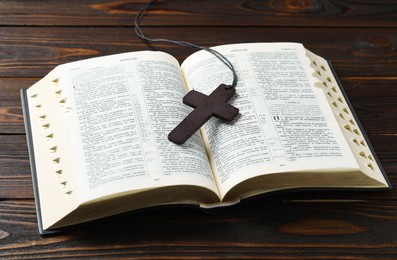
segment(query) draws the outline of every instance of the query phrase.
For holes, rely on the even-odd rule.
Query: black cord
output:
[[[223,55],[217,51],[204,46],[197,45],[189,42],[183,41],[174,40],[157,38],[150,38],[145,36],[140,27],[140,24],[145,14],[149,7],[157,1],[155,0],[150,0],[144,5],[140,8],[139,12],[135,18],[135,32],[137,36],[143,40],[154,42],[166,42],[175,44],[183,46],[192,47],[204,50],[210,53],[216,57],[226,65],[232,72],[233,76],[233,80],[232,84],[227,86],[226,88],[235,88],[237,83],[237,75],[235,70],[231,62]]]

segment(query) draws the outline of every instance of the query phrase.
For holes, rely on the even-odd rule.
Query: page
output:
[[[212,118],[202,129],[203,138],[210,155],[210,161],[222,195],[239,182],[259,175],[294,171],[357,170],[358,166],[344,138],[322,91],[314,87],[314,78],[310,75],[315,72],[310,68],[310,61],[305,54],[305,50],[301,44],[289,43],[259,43],[255,44],[240,44],[215,47],[233,63],[238,75],[236,95],[230,103],[240,109],[240,115],[230,125],[216,118]],[[230,84],[232,77],[230,70],[216,58],[203,50],[192,55],[181,65],[189,88],[209,95],[220,83]]]
[[[28,104],[28,108],[24,108],[25,123],[27,127],[27,136],[29,139],[29,154],[34,182],[35,196],[38,209],[38,215],[41,216],[43,228],[45,229],[68,213],[74,210],[79,204],[78,197],[77,183],[74,175],[74,171],[71,166],[72,162],[68,148],[67,142],[69,134],[66,128],[64,118],[68,116],[61,104],[59,99],[55,98],[56,86],[54,79],[58,78],[59,70],[57,67],[45,77],[29,88],[26,92],[27,97],[24,101],[24,104]]]
[[[352,108],[350,107],[348,99],[340,85],[339,81],[328,63],[325,59],[307,50],[305,51],[311,62],[311,66],[315,71],[314,75],[319,81],[315,86],[323,90],[326,95],[328,103],[332,108],[335,117],[339,124],[352,152],[357,162],[360,167],[360,171],[364,173],[371,178],[375,179],[380,185],[384,187],[389,185],[381,165],[379,163],[375,152],[372,148],[361,125]]]
[[[67,123],[71,137],[70,149],[73,153],[73,158],[83,201],[87,201],[103,196],[130,191],[170,185],[198,185],[217,192],[207,157],[200,137],[197,133],[183,146],[176,145],[167,140],[167,135],[191,110],[180,102],[186,91],[178,63],[175,58],[165,53],[144,51],[96,58],[63,65],[62,69],[64,76],[60,81],[62,95],[71,112]]]

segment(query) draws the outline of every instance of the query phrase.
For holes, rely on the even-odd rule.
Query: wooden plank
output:
[[[24,135],[0,135],[0,195],[0,200],[3,198],[33,198],[29,160],[25,137]],[[397,145],[397,135],[371,135],[370,139],[385,169],[393,183],[397,183],[397,156],[395,152]],[[292,198],[317,198],[344,198],[348,194],[349,199],[377,198],[378,199],[397,199],[397,193],[388,193],[382,192],[378,193],[358,192],[357,191],[344,193],[336,192],[333,194],[329,192],[325,194],[307,195],[293,195]]]
[[[331,259],[397,259],[397,188],[390,192],[366,192],[358,191],[285,193],[246,201],[236,206],[206,213],[196,209],[185,208],[166,208],[144,211],[76,229],[67,233],[43,239],[38,235],[28,158],[20,105],[19,88],[29,86],[59,64],[101,55],[148,49],[161,50],[172,53],[180,62],[195,50],[167,44],[144,45],[134,34],[133,20],[139,7],[147,0],[32,1],[28,0],[1,0],[0,6],[0,259],[118,258],[161,259],[214,258]],[[207,46],[239,42],[276,42],[287,41],[302,42],[310,50],[332,61],[361,120],[393,183],[397,187],[397,87],[397,2],[393,0],[316,1],[306,0],[265,1],[251,0],[206,0],[160,1],[157,6],[143,19],[144,31],[148,36],[186,40]]]
[[[38,235],[33,202],[29,200],[20,200],[0,201],[0,258],[34,259],[75,258],[83,257],[96,258],[182,259],[199,258],[226,258],[241,259],[254,258],[289,259],[298,256],[303,259],[328,258],[326,259],[366,258],[370,259],[381,258],[393,259],[397,257],[397,244],[394,233],[397,229],[397,201],[385,201],[381,203],[375,201],[303,202],[266,200],[262,199],[208,215],[197,209],[170,208],[139,212],[134,214],[79,228],[70,232],[43,239]]]
[[[25,135],[0,135],[0,176],[0,200],[3,198],[33,198],[32,178],[31,177],[29,159]]]
[[[397,77],[380,77],[368,76],[366,77],[341,77],[340,79],[343,86],[347,93],[350,100],[355,104],[363,103],[370,104],[386,103],[387,104],[397,104],[397,88],[395,87],[396,83]]]
[[[229,27],[226,32],[224,28],[184,28],[144,28],[147,35],[153,37],[180,39],[206,46],[212,46],[240,42],[279,42],[290,41],[301,42],[310,50],[334,62],[340,76],[397,76],[397,29],[365,29],[361,28],[347,29],[330,28],[326,30],[315,28],[253,28]],[[145,44],[138,39],[131,28],[120,27],[114,28],[58,28],[0,27],[0,53],[2,53],[2,61],[0,65],[0,77],[42,77],[57,65],[68,62],[98,56],[123,52],[152,49],[164,51],[174,55],[181,61],[194,51],[193,49],[174,45],[161,43],[150,46]]]
[[[396,134],[397,124],[397,107],[396,103],[388,104],[365,104],[362,103],[358,104],[353,104],[354,109],[357,115],[365,130],[369,134]],[[384,112],[387,111],[387,113]]]
[[[159,26],[189,26],[194,25],[211,26],[278,26],[299,27],[303,26],[316,27],[397,27],[397,4],[394,0],[340,1],[336,0],[320,1],[260,1],[238,0],[209,0],[203,1],[185,0],[183,5],[178,1],[158,1],[144,20],[144,25]],[[120,0],[122,1],[98,0],[80,1],[76,0],[68,1],[51,1],[8,0],[0,2],[0,25],[9,25],[72,26],[132,26],[134,18],[145,1]]]
[[[23,118],[21,104],[21,100],[19,90],[22,88],[28,88],[33,84],[39,79],[25,78],[0,78],[0,134],[22,134],[25,132],[23,122]]]

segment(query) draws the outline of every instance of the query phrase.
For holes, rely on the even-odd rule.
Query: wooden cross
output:
[[[206,122],[213,116],[220,118],[228,122],[232,121],[239,113],[239,109],[227,103],[232,98],[236,91],[234,87],[228,87],[222,83],[208,96],[199,92],[192,90],[183,98],[183,103],[192,107],[195,108],[186,118],[169,133],[168,138],[171,141],[177,144],[183,144],[188,139]]]

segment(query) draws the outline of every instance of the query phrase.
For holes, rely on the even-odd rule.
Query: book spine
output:
[[[218,208],[227,207],[235,205],[239,203],[240,201],[240,199],[235,199],[237,200],[221,202],[208,204],[199,204],[199,207],[202,209],[206,209],[206,210]]]

